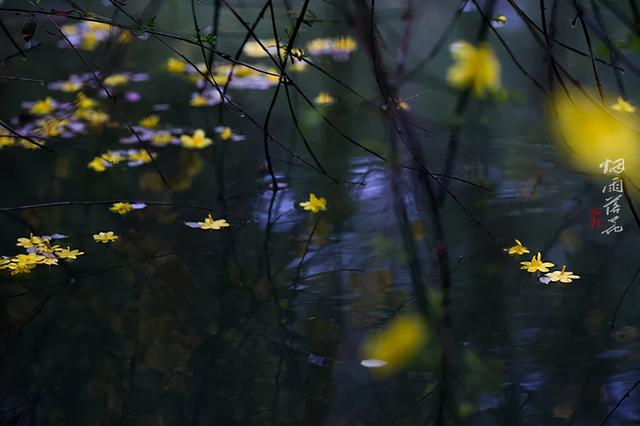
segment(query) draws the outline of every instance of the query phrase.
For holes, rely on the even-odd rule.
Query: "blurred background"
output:
[[[631,207],[622,198],[618,224],[624,229],[607,235],[591,224],[591,209],[603,209],[609,176],[577,170],[554,136],[548,95],[563,84],[583,88],[598,97],[589,48],[593,53],[607,108],[619,95],[633,104],[638,92],[638,27],[632,2],[547,0],[544,25],[539,2],[375,1],[375,55],[371,54],[369,2],[274,1],[257,24],[254,35],[286,45],[292,34],[310,64],[288,67],[291,81],[278,86],[277,65],[258,47],[237,57],[241,63],[276,74],[275,79],[238,65],[255,80],[230,79],[225,106],[205,82],[207,66],[196,72],[190,64],[228,65],[242,46],[250,27],[266,5],[258,0],[42,1],[1,1],[0,120],[13,129],[30,133],[30,103],[50,96],[62,105],[74,105],[78,91],[52,89],[75,73],[109,119],[45,141],[49,150],[7,145],[0,150],[2,191],[0,255],[13,256],[24,251],[14,243],[19,236],[65,234],[67,244],[86,252],[78,260],[55,267],[40,265],[29,274],[0,276],[0,422],[13,425],[456,424],[493,425],[625,425],[640,422],[637,310],[638,230]],[[116,165],[98,173],[86,164],[108,150],[130,149],[120,141],[132,135],[128,127],[153,114],[160,118],[159,128],[176,137],[202,128],[214,142],[203,150],[187,150],[178,143],[148,145],[156,160],[138,166]],[[476,44],[485,39],[501,63],[501,90],[483,97],[449,86],[446,73],[455,61],[448,47],[460,39]],[[569,284],[543,283],[519,265],[540,250],[545,259],[582,277]],[[413,143],[429,171],[452,176],[438,202],[425,201],[425,184],[408,148]],[[375,338],[404,354],[391,372],[369,367],[367,343]],[[394,334],[393,322],[401,314],[418,312],[423,323],[418,340]],[[345,52],[315,54],[311,40],[350,36],[356,44]],[[191,228],[183,223],[202,221],[209,211],[232,225],[217,232]],[[111,200],[147,202],[146,208],[121,216],[109,211]],[[397,105],[381,94],[373,64],[382,62]],[[327,198],[327,210],[315,214],[299,207],[312,193]],[[129,72],[126,83],[110,86],[111,100],[93,80]],[[91,235],[109,229],[120,236],[113,245],[96,244]],[[504,252],[520,239],[531,252],[517,259]],[[86,30],[84,18],[116,23],[112,28]],[[278,190],[275,194],[265,154],[266,139]],[[546,48],[543,25],[562,43]],[[194,28],[196,15],[203,45],[227,56],[202,51]],[[441,286],[443,249],[451,287]],[[193,107],[193,96],[208,95],[212,105]],[[228,126],[239,138],[221,140],[219,128]],[[329,106],[313,102],[321,91],[332,95]],[[69,201],[82,202],[33,208],[28,205]],[[396,137],[398,122],[405,130],[409,142]],[[630,199],[638,203],[637,189],[627,184]],[[304,20],[296,31],[298,15],[306,4]],[[171,71],[169,57],[185,64]],[[436,195],[443,188],[427,176]],[[456,156],[446,170],[453,143]]]

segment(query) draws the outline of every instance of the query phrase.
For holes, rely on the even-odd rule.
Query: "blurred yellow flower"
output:
[[[228,227],[231,225],[224,219],[217,219],[219,220],[214,219],[212,215],[208,213],[208,215],[203,222],[197,222],[200,228],[206,230],[218,230],[224,227]]]
[[[29,111],[31,114],[38,115],[46,115],[51,113],[56,107],[56,102],[50,97],[48,97],[43,100],[39,101],[33,104]]]
[[[447,75],[447,81],[452,87],[459,88],[470,88],[475,96],[483,97],[486,91],[497,91],[501,88],[500,75],[500,64],[491,46],[485,43],[475,46],[468,42],[464,41],[457,41],[450,46],[450,52],[455,62],[449,69]]]
[[[541,253],[539,252],[532,257],[531,261],[525,261],[521,262],[521,269],[526,270],[531,273],[534,273],[538,271],[543,272],[549,272],[549,267],[556,266],[550,262],[545,262],[541,260]]]
[[[32,234],[30,234],[28,238],[25,237],[17,239],[17,244],[16,244],[18,247],[29,248],[37,246],[42,243],[42,239],[39,237]]]
[[[570,271],[566,271],[565,265],[563,265],[562,270],[558,272],[558,270],[545,274],[549,279],[550,281],[555,282],[559,281],[563,283],[571,283],[573,279],[578,279],[581,277],[577,275]]]
[[[106,161],[104,160],[100,157],[93,157],[95,158],[88,163],[87,162],[87,167],[97,172],[103,172],[107,169]]]
[[[69,247],[65,248],[67,249],[60,249],[56,251],[56,256],[61,259],[68,261],[76,260],[78,255],[79,257],[85,253],[77,249],[72,249]]]
[[[168,58],[165,65],[167,71],[171,73],[178,74],[183,73],[186,69],[186,63],[182,61],[175,58]]]
[[[512,246],[507,249],[509,255],[520,255],[524,254],[529,253],[529,250],[524,246],[522,244],[519,240],[515,239],[516,245]]]
[[[549,112],[549,119],[553,124],[557,144],[563,149],[566,156],[578,170],[592,174],[603,175],[599,165],[608,160],[625,159],[625,174],[633,181],[638,182],[640,175],[640,141],[637,130],[639,122],[635,115],[620,112],[604,107],[581,91],[572,90],[569,98],[564,91],[558,91],[552,98],[552,107]]]
[[[429,336],[429,330],[424,318],[418,314],[401,314],[391,321],[381,332],[367,337],[362,345],[362,351],[365,358],[361,364],[365,366],[375,368],[383,374],[388,374],[402,367],[412,360],[427,341]]]
[[[113,74],[104,79],[103,84],[106,86],[111,87],[120,86],[128,83],[130,79],[127,75],[121,74]]]
[[[97,242],[99,242],[105,244],[116,241],[119,237],[115,235],[113,231],[108,231],[104,232],[100,232],[97,234],[93,234],[93,239]]]
[[[312,213],[316,213],[320,211],[325,211],[327,210],[326,206],[327,202],[324,197],[317,198],[315,194],[311,193],[308,201],[300,202],[298,206],[303,207],[304,210],[311,211]]]
[[[140,120],[139,125],[144,128],[149,129],[154,129],[159,125],[160,121],[160,117],[157,115],[153,114]]]
[[[628,113],[633,113],[637,110],[636,109],[630,102],[626,101],[620,96],[618,96],[616,101],[617,102],[610,106],[612,107],[610,108],[616,111]]]
[[[206,137],[205,132],[201,129],[197,129],[192,136],[182,135],[180,139],[182,146],[189,149],[201,149],[206,147],[212,144],[212,140]]]
[[[132,211],[133,207],[130,203],[126,202],[116,202],[111,206],[109,210],[112,212],[122,215],[124,215]]]
[[[321,106],[327,106],[331,105],[335,103],[335,99],[329,93],[325,92],[321,92],[315,97],[314,102],[315,104]]]

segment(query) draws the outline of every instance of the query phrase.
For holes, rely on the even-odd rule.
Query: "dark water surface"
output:
[[[177,55],[149,34],[122,45],[114,35],[91,51],[79,50],[87,65],[63,41],[45,15],[34,15],[38,47],[4,64],[3,75],[45,80],[45,85],[12,79],[0,80],[0,120],[18,126],[29,120],[21,103],[50,97],[70,103],[75,95],[49,89],[46,84],[89,71],[148,73],[149,79],[113,88],[121,113],[132,124],[155,112],[164,127],[188,134],[201,127],[215,142],[201,151],[174,146],[150,147],[171,188],[164,185],[153,165],[112,167],[98,174],[86,164],[107,149],[122,149],[119,139],[130,135],[111,101],[87,90],[111,116],[109,123],[76,136],[47,143],[55,152],[8,147],[0,150],[2,208],[65,201],[129,200],[147,202],[146,208],[121,216],[108,211],[111,203],[71,204],[1,211],[0,255],[21,253],[14,240],[30,235],[66,234],[68,244],[85,252],[78,260],[55,267],[40,265],[28,275],[1,274],[0,425],[225,425],[229,424],[396,425],[436,424],[443,409],[445,424],[504,425],[599,425],[639,378],[638,293],[632,285],[617,311],[616,306],[638,268],[638,228],[626,203],[620,216],[625,231],[607,236],[591,228],[589,212],[603,204],[602,187],[607,181],[572,171],[553,143],[545,121],[543,96],[512,62],[493,34],[488,37],[503,64],[502,83],[510,94],[505,101],[472,99],[462,115],[454,114],[460,93],[447,87],[445,75],[451,60],[447,46],[457,39],[473,39],[483,21],[475,11],[463,12],[440,52],[423,67],[403,78],[394,73],[403,41],[405,2],[376,1],[382,56],[409,110],[402,112],[423,152],[424,163],[434,172],[442,173],[452,130],[461,125],[458,156],[451,174],[483,187],[455,180],[446,183],[458,201],[447,195],[440,209],[450,270],[449,325],[442,327],[442,297],[433,216],[415,170],[403,169],[396,192],[391,164],[353,145],[344,135],[389,159],[395,131],[384,111],[368,53],[357,25],[345,19],[340,7],[357,16],[359,2],[336,4],[312,0],[310,8],[321,22],[301,26],[300,46],[317,37],[352,35],[359,45],[346,62],[317,57],[313,62],[364,97],[360,98],[316,69],[294,74],[296,83],[311,100],[321,91],[331,92],[337,103],[320,109],[330,124],[289,84],[287,88],[298,124],[322,166],[339,184],[290,154],[294,152],[315,167],[296,128],[283,86],[269,122],[270,152],[280,190],[274,196],[265,156],[262,127],[275,89],[229,88],[229,95],[246,113],[223,107],[193,108],[188,104],[195,84],[164,69],[166,60]],[[382,375],[361,365],[363,343],[400,313],[418,310],[402,227],[409,230],[432,309],[428,322],[433,340],[394,374]],[[459,5],[443,0],[418,4],[405,69],[410,70],[427,57]],[[499,30],[525,69],[546,85],[548,73],[543,51],[507,3],[499,2],[495,14],[504,13],[510,21]],[[124,10],[147,19],[156,15],[156,30],[194,37],[190,1],[129,1]],[[542,284],[503,251],[516,238],[582,277],[571,284]],[[216,48],[233,56],[244,37],[244,27],[222,6]],[[622,425],[640,423],[639,389],[632,389],[605,424]],[[583,35],[571,23],[571,7],[559,1],[558,38],[585,50]],[[557,57],[586,85],[594,85],[588,58],[561,51]],[[71,10],[68,1],[5,1],[0,8]],[[78,6],[125,25],[136,26],[127,17],[98,1],[78,1]],[[232,224],[229,228],[210,232],[185,226],[185,222],[202,221],[208,211]],[[17,37],[30,16],[0,9],[3,24]],[[327,211],[313,214],[298,207],[312,192],[327,198]],[[263,4],[254,0],[230,2],[249,23],[255,19]],[[196,63],[203,63],[201,50],[194,44],[161,38]],[[209,33],[214,1],[195,2],[203,34]],[[282,2],[274,2],[280,38],[293,25]],[[246,137],[245,141],[220,141],[214,128],[223,125]],[[92,234],[109,229],[120,236],[115,244],[94,243]],[[517,2],[539,23],[538,1]],[[260,37],[271,38],[273,33],[268,16],[255,30]],[[0,35],[0,58],[15,53],[14,47]],[[614,89],[614,75],[603,67],[604,87]],[[267,65],[270,59],[241,57],[245,63]],[[406,206],[406,222],[397,217],[398,199]],[[412,165],[407,149],[399,150],[401,164]],[[638,81],[626,75],[631,100]],[[304,2],[290,1],[294,19]],[[126,100],[132,90],[142,97],[137,103]],[[55,16],[57,25],[79,22]]]

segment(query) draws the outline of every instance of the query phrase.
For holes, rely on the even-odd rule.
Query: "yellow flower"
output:
[[[221,139],[225,141],[233,137],[233,133],[230,128],[231,127],[224,127],[219,134]]]
[[[160,117],[157,115],[153,114],[140,120],[139,125],[144,128],[150,129],[154,129],[159,125],[160,121]]]
[[[75,114],[77,117],[82,119],[92,126],[97,127],[102,125],[109,121],[110,117],[107,113],[101,111],[89,110],[78,110]]]
[[[111,29],[111,25],[107,23],[92,21],[86,21],[87,28],[91,31],[110,31]]]
[[[133,206],[130,203],[126,202],[116,202],[111,206],[109,210],[118,214],[123,215],[127,214],[128,213],[133,210]]]
[[[88,109],[93,107],[96,105],[96,101],[88,97],[81,92],[79,92],[76,96],[76,104],[77,108],[82,109]]]
[[[14,275],[24,273],[30,273],[39,263],[43,263],[46,257],[33,253],[26,254],[28,255],[20,254],[12,258],[10,263],[4,267],[11,270],[11,275]]]
[[[520,255],[524,254],[529,253],[529,250],[525,247],[524,247],[520,241],[516,239],[516,241],[515,239],[516,245],[508,248],[509,249],[506,249],[510,255]]]
[[[98,41],[95,33],[93,32],[87,32],[82,38],[81,48],[85,50],[91,51],[94,50],[97,45]]]
[[[221,219],[215,220],[210,213],[203,222],[197,222],[200,228],[206,230],[218,230],[224,227],[228,227],[230,226],[225,219]]]
[[[203,96],[198,94],[198,95],[193,96],[191,100],[190,101],[190,105],[194,107],[201,107],[209,105],[207,99]]]
[[[37,102],[30,108],[29,113],[36,115],[45,115],[49,114],[54,111],[56,107],[56,103],[50,96],[45,99]]]
[[[122,32],[118,38],[118,42],[121,44],[127,44],[131,43],[134,39],[134,38],[133,34],[129,31],[127,30]]]
[[[105,244],[116,241],[118,238],[117,234],[116,236],[113,231],[108,231],[106,232],[100,232],[97,234],[93,234],[93,239],[97,242],[99,242]]]
[[[405,365],[415,357],[426,342],[429,335],[429,329],[424,319],[418,314],[400,314],[378,334],[366,338],[363,344],[363,354],[365,358],[362,362],[363,366],[378,368],[379,373],[388,374]]]
[[[315,105],[324,106],[332,105],[335,101],[335,100],[329,93],[325,92],[320,92],[314,100]]]
[[[329,39],[323,38],[316,38],[307,43],[307,50],[312,54],[318,54],[326,51],[331,48],[331,43]]]
[[[526,270],[531,273],[535,273],[536,271],[545,272],[549,272],[549,267],[556,266],[550,262],[543,262],[541,259],[541,254],[542,253],[538,252],[536,257],[535,254],[530,261],[526,261],[520,262],[522,266],[521,269]]]
[[[151,136],[151,140],[154,144],[159,145],[166,145],[172,141],[173,140],[173,136],[168,132],[160,132]]]
[[[578,279],[581,277],[577,275],[570,271],[566,271],[565,265],[563,265],[562,270],[558,272],[558,270],[545,274],[549,279],[550,281],[555,282],[559,281],[562,283],[571,283],[573,279]]]
[[[617,102],[612,105],[611,106],[612,109],[616,111],[628,113],[633,113],[637,110],[636,109],[630,102],[626,101],[620,96],[618,96],[616,101]]]
[[[111,151],[107,151],[107,152],[101,155],[101,158],[112,164],[117,164],[123,161],[124,161],[125,157],[121,154],[118,152]]]
[[[32,234],[27,238],[25,237],[17,239],[17,244],[15,244],[19,247],[28,248],[35,247],[42,243],[43,242],[41,238]]]
[[[500,77],[500,64],[491,46],[487,44],[482,44],[476,47],[465,41],[457,41],[451,45],[450,50],[455,63],[449,69],[447,75],[447,81],[452,87],[459,88],[470,88],[475,96],[483,96],[487,90],[496,91],[501,88]]]
[[[563,152],[577,169],[590,174],[602,175],[603,171],[599,166],[608,159],[613,160],[624,159],[625,165],[625,173],[631,181],[640,182],[640,144],[636,130],[639,126],[637,115],[619,112],[608,108],[604,108],[595,100],[578,90],[571,90],[569,98],[564,91],[559,91],[552,96],[553,104],[549,111],[549,120],[555,124],[556,143],[562,148]]]
[[[243,48],[243,53],[248,56],[254,58],[261,58],[269,56],[266,50],[256,41],[248,41]],[[261,40],[262,44],[268,49],[276,46],[275,39],[270,39],[266,40]]]
[[[137,162],[148,163],[152,161],[152,157],[151,156],[145,149],[141,149],[136,151],[128,153],[128,160],[133,162]]]
[[[58,258],[49,256],[45,256],[44,260],[41,263],[45,265],[52,266],[58,265]]]
[[[113,74],[108,77],[104,79],[103,84],[106,86],[113,87],[123,85],[129,82],[129,78],[127,75],[121,74]]]
[[[60,135],[64,132],[65,128],[69,123],[67,120],[63,119],[51,118],[53,119],[45,119],[40,122],[37,129],[43,136],[48,137],[55,137]]]
[[[79,90],[83,87],[83,83],[82,82],[72,81],[65,81],[60,88],[62,90],[61,91],[69,93],[71,92],[75,92]]]
[[[94,159],[90,161],[87,165],[87,167],[97,172],[103,172],[107,169],[106,161],[100,157],[94,157]]]
[[[183,73],[186,69],[186,63],[180,60],[173,58],[168,58],[165,65],[167,71],[171,73],[178,74]]]
[[[65,248],[67,249],[59,249],[56,251],[56,255],[61,259],[68,261],[76,260],[78,255],[79,257],[85,253],[77,249],[72,249],[69,247]]]
[[[325,211],[327,210],[326,206],[327,202],[324,197],[317,198],[315,194],[311,193],[308,201],[300,202],[298,206],[303,207],[304,210],[311,211],[312,213],[316,213],[320,211]]]
[[[206,137],[205,132],[201,129],[197,129],[192,136],[182,135],[180,139],[183,147],[191,149],[201,149],[206,147],[212,144],[212,140]]]
[[[502,15],[498,15],[492,20],[500,26],[502,26],[506,25],[508,20],[506,16]]]
[[[335,50],[347,52],[352,52],[357,49],[357,44],[354,38],[350,36],[344,37],[338,37],[334,39],[333,43],[333,47]]]
[[[3,128],[1,128],[0,131],[0,149],[1,149],[6,146],[10,146],[15,144],[16,140],[11,133]]]

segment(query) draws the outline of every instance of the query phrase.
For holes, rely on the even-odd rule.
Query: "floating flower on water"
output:
[[[320,211],[325,211],[327,210],[326,206],[327,202],[324,197],[317,198],[315,194],[311,193],[308,201],[300,202],[298,206],[303,207],[304,210],[311,211],[312,213],[316,213]]]
[[[93,234],[93,239],[97,242],[105,244],[116,241],[119,237],[115,235],[113,231],[107,231],[105,232],[100,232],[97,234]]]
[[[549,279],[552,282],[571,283],[573,279],[578,279],[581,277],[577,275],[570,271],[566,271],[565,265],[563,265],[562,270],[558,271],[558,270],[550,272],[545,274]]]
[[[55,118],[51,118],[49,119],[45,119],[38,121],[38,126],[35,132],[45,137],[54,137],[61,136],[65,132],[66,128],[70,123],[68,120]]]
[[[87,167],[97,172],[104,172],[107,168],[111,166],[108,162],[100,157],[93,157],[95,158],[88,163],[87,162]]]
[[[127,84],[130,80],[129,76],[125,74],[112,74],[104,79],[103,84],[108,87],[115,87]]]
[[[210,90],[205,90],[201,93],[196,92],[191,95],[190,105],[194,107],[200,107],[213,106],[221,103],[221,97],[219,92],[215,88]]]
[[[58,104],[55,100],[50,97],[48,97],[43,100],[35,102],[30,108],[29,111],[31,114],[38,115],[47,115],[53,112],[57,108]]]
[[[102,154],[101,158],[106,161],[112,165],[118,164],[119,163],[125,160],[125,158],[120,151],[107,151],[106,153]]]
[[[128,213],[133,210],[133,208],[131,204],[127,202],[116,202],[111,206],[109,210],[118,214],[123,215],[127,214]]]
[[[632,181],[636,182],[640,181],[640,144],[638,140],[637,130],[639,123],[636,114],[630,114],[616,111],[609,108],[605,108],[597,101],[579,90],[569,91],[570,97],[562,90],[555,93],[552,97],[552,104],[548,110],[549,120],[553,123],[556,136],[556,142],[576,168],[587,173],[603,175],[599,165],[607,159],[615,159],[624,158],[626,166],[625,173]]]
[[[3,128],[0,128],[0,149],[5,148],[3,147],[14,145],[16,141],[15,137],[10,132]]]
[[[175,58],[168,58],[165,65],[166,70],[171,73],[176,74],[180,74],[186,71],[186,63],[182,61]]]
[[[203,96],[199,94],[193,94],[193,95],[190,101],[190,105],[194,107],[199,107],[208,106],[208,99]]]
[[[170,132],[163,131],[155,133],[151,137],[151,142],[155,145],[160,146],[164,146],[177,140],[176,139]]]
[[[504,250],[508,251],[508,254],[513,255],[522,255],[528,253],[529,253],[529,249],[522,245],[520,241],[516,239],[515,241],[516,243],[517,244]]]
[[[263,58],[268,56],[268,52],[272,54],[275,53],[276,42],[275,39],[268,39],[266,40],[261,40],[262,45],[256,41],[249,41],[244,45],[243,49],[243,53],[248,56],[254,58]]]
[[[25,237],[19,238],[17,240],[17,244],[16,244],[18,247],[29,248],[36,246],[42,243],[42,239],[39,237],[32,234],[30,234],[29,237]]]
[[[79,76],[75,74],[71,74],[67,80],[61,81],[57,81],[49,84],[48,87],[53,90],[59,90],[68,93],[76,92],[82,89],[84,85],[84,80]]]
[[[69,42],[76,48],[91,51],[95,49],[98,44],[108,39],[111,34],[117,34],[120,30],[105,23],[84,21],[77,24],[63,25],[60,29],[67,38],[60,41],[58,45],[62,48],[69,48]]]
[[[612,105],[611,106],[612,109],[616,111],[628,113],[633,113],[637,110],[636,109],[631,103],[625,100],[620,96],[618,96],[616,101],[617,102]]]
[[[74,117],[86,121],[90,126],[97,127],[103,125],[109,121],[110,117],[107,113],[90,109],[79,109],[74,113]]]
[[[216,133],[217,133],[221,140],[225,141],[229,140],[236,141],[241,141],[246,139],[246,137],[242,135],[235,134],[231,129],[230,127],[223,126],[219,126],[214,129]]]
[[[314,102],[315,104],[321,106],[327,106],[331,105],[335,103],[335,98],[328,93],[326,92],[321,92],[315,97]]]
[[[492,19],[492,25],[495,27],[502,27],[506,25],[508,21],[507,17],[504,15],[499,15]]]
[[[120,215],[124,215],[134,210],[142,209],[146,207],[146,204],[142,203],[116,202],[111,206],[109,210]]]
[[[224,219],[214,219],[212,215],[208,213],[208,215],[203,222],[185,222],[186,225],[192,228],[197,228],[205,230],[218,230],[224,227],[228,227],[231,225]]]
[[[413,359],[428,340],[429,330],[424,318],[417,314],[401,314],[392,320],[380,333],[367,337],[363,344],[362,351],[365,358],[361,363],[365,367],[378,369],[381,374],[388,374],[405,365]]]
[[[127,152],[128,158],[128,166],[132,167],[151,162],[153,158],[146,149],[141,149],[139,150],[130,150]]]
[[[549,267],[556,266],[550,262],[543,262],[541,259],[541,253],[539,252],[532,257],[531,261],[525,261],[521,262],[521,269],[526,270],[531,273],[534,273],[538,271],[543,272],[549,272]]]
[[[85,253],[77,249],[72,249],[68,247],[64,249],[60,249],[56,250],[56,256],[61,259],[68,261],[76,260],[78,255],[79,257]]]
[[[128,44],[132,42],[135,38],[131,32],[127,30],[122,32],[118,38],[118,42],[121,44]]]
[[[470,88],[475,96],[483,96],[487,90],[492,91],[497,91],[501,88],[500,77],[500,64],[491,46],[485,43],[478,46],[474,46],[468,42],[464,41],[457,41],[450,46],[450,51],[455,62],[448,71],[447,76],[447,81],[452,87],[459,88]]]
[[[29,273],[40,263],[44,261],[45,257],[34,253],[27,254],[19,254],[14,257],[10,259],[10,263],[3,267],[11,270],[11,275],[24,274]]]
[[[149,129],[156,129],[160,122],[160,117],[157,115],[153,114],[140,120],[139,125],[144,128]]]
[[[339,61],[343,61],[347,60],[352,52],[356,50],[357,46],[356,40],[349,36],[339,37],[331,39],[329,38],[319,38],[311,40],[307,45],[307,50],[310,54],[315,56],[326,55],[331,55],[334,60]]]
[[[212,140],[206,137],[205,132],[201,129],[197,129],[192,136],[184,135],[180,136],[180,141],[183,147],[190,149],[201,149],[206,147],[212,144]]]
[[[76,102],[76,107],[80,109],[87,109],[95,107],[98,104],[95,100],[88,97],[84,94],[81,92],[77,92],[75,104]]]

